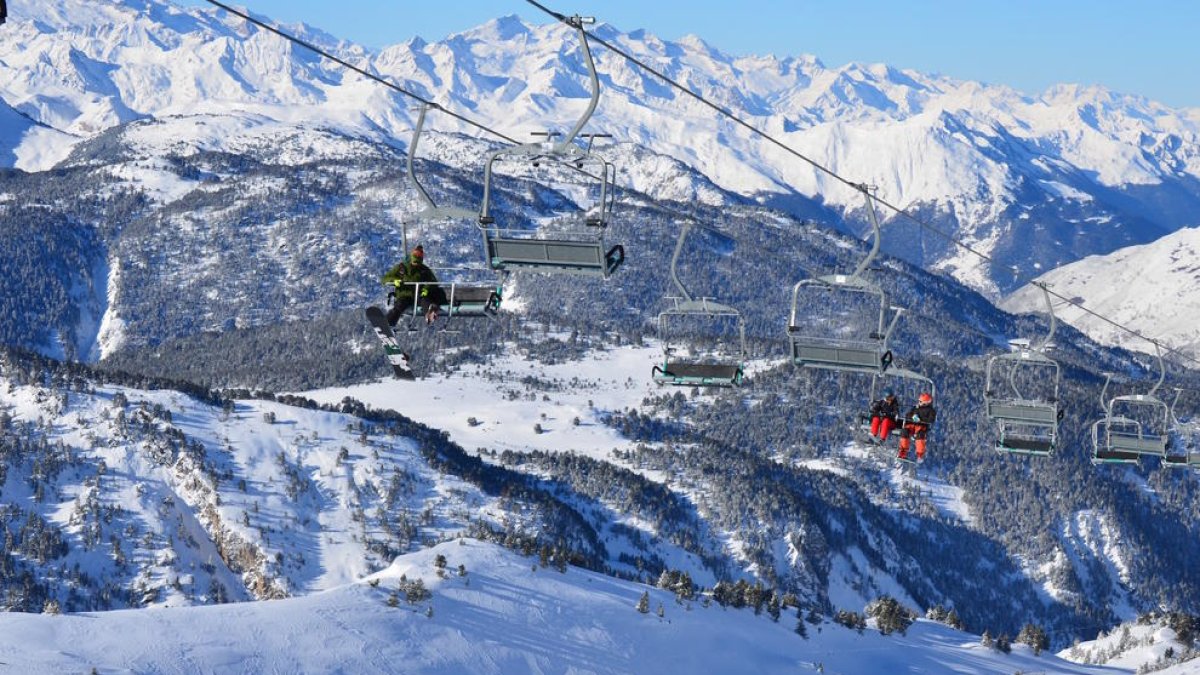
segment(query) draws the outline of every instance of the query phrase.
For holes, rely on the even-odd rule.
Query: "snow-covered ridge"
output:
[[[1039,95],[869,63],[828,67],[815,57],[731,56],[695,37],[666,42],[644,31],[624,32],[602,24],[595,31],[849,179],[879,186],[881,196],[898,205],[929,208],[954,222],[960,235],[988,251],[1005,251],[1004,242],[1024,239],[1030,209],[1049,205],[1043,217],[1063,219],[1044,244],[1048,265],[1131,242],[1145,242],[1200,213],[1194,179],[1200,176],[1200,125],[1194,113],[1096,87],[1056,86]],[[11,148],[8,164],[30,169],[46,168],[63,156],[62,143],[49,143],[51,127],[67,144],[141,117],[251,113],[289,124],[325,125],[358,136],[394,143],[407,137],[412,121],[411,101],[220,10],[178,8],[162,0],[126,0],[99,4],[75,0],[15,5],[0,52],[0,98],[39,126],[17,125],[0,137],[0,147]],[[436,42],[415,39],[374,52],[303,26],[286,27],[345,59],[518,138],[549,126],[567,128],[587,105],[587,79],[575,34],[561,25],[535,25],[509,15]],[[798,197],[816,200],[841,212],[860,208],[858,194],[762,141],[731,128],[699,103],[678,94],[609,51],[595,49],[604,93],[592,127],[683,161],[726,190],[771,201]],[[951,252],[931,251],[924,263],[938,263],[979,288],[990,288],[989,272],[972,259],[954,260]],[[1123,210],[1113,191],[1149,208],[1112,233],[1093,220]],[[663,184],[654,171],[634,170],[634,187],[654,194],[659,187],[686,197],[689,188]],[[430,127],[445,131],[478,132],[437,114]],[[1142,189],[1174,189],[1167,203],[1145,197]],[[1067,236],[1070,228],[1089,230],[1090,237]]]
[[[1087,308],[1144,334],[1162,340],[1165,345],[1200,357],[1200,247],[1200,227],[1182,229],[1147,245],[1126,247],[1105,256],[1090,256],[1042,275],[1037,281],[1049,284],[1055,293],[1081,301]],[[1152,353],[1154,349],[1151,344],[1071,305],[1058,302],[1057,316],[1101,343]],[[1003,309],[1016,312],[1045,311],[1041,290],[1029,284],[1013,293],[1000,304]]]
[[[0,659],[27,672],[61,672],[81,669],[159,671],[182,668],[206,671],[231,666],[303,672],[393,672],[399,667],[410,673],[632,673],[846,673],[953,670],[963,673],[1028,672],[1084,673],[1109,671],[1071,663],[1047,653],[1036,656],[1025,645],[1015,645],[1010,655],[979,645],[979,637],[922,619],[900,634],[882,635],[870,625],[861,633],[829,622],[807,626],[807,639],[794,633],[798,619],[790,611],[776,622],[749,609],[729,610],[676,599],[673,593],[568,567],[561,572],[496,546],[463,539],[398,558],[391,566],[366,580],[302,598],[204,608],[123,611],[73,616],[0,614],[0,626],[7,638],[0,647]],[[429,594],[424,599],[414,585],[418,579]],[[647,613],[636,609],[645,593]]]

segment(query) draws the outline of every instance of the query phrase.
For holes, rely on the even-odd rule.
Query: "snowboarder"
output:
[[[926,449],[926,440],[930,426],[934,423],[936,416],[936,411],[933,406],[933,399],[930,393],[926,392],[919,395],[917,404],[908,411],[903,419],[898,458],[907,461],[911,439],[916,439],[916,462],[922,462],[924,458]]]
[[[386,285],[394,285],[392,294],[393,304],[387,315],[387,320],[390,326],[394,327],[404,312],[412,308],[415,303],[425,315],[426,324],[431,324],[436,320],[441,305],[446,304],[445,294],[432,270],[425,265],[423,247],[419,245],[414,248],[407,261],[399,263],[382,276],[382,282]]]
[[[892,390],[885,390],[883,398],[873,402],[870,411],[870,431],[871,439],[878,444],[886,441],[892,431],[896,428],[899,414],[899,403]]]

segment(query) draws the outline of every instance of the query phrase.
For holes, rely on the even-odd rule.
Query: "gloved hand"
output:
[[[913,422],[915,422],[919,423],[920,419],[919,415],[915,414],[911,418]]]

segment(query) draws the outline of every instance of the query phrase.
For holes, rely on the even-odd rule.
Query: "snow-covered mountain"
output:
[[[969,626],[1015,632],[1026,620],[1041,623],[1059,644],[1163,606],[1190,612],[1200,605],[1195,477],[1146,467],[1091,467],[1085,449],[1097,368],[1139,371],[1126,357],[1064,329],[1063,450],[1045,461],[997,457],[981,406],[981,357],[1041,324],[1001,312],[972,290],[885,255],[870,273],[907,312],[891,343],[899,361],[938,382],[939,425],[920,479],[910,479],[849,436],[867,394],[864,378],[797,372],[780,356],[791,282],[860,260],[864,246],[828,227],[858,228],[858,200],[600,51],[605,92],[595,125],[629,139],[608,150],[623,170],[620,211],[609,234],[631,252],[621,272],[605,283],[511,275],[501,316],[458,335],[423,330],[410,337],[418,367],[442,372],[414,384],[362,383],[384,368],[358,307],[383,300],[375,277],[400,254],[400,224],[414,208],[400,153],[411,124],[409,101],[219,12],[178,9],[157,0],[54,0],[17,7],[0,43],[0,96],[14,111],[1,145],[18,171],[0,171],[0,341],[70,361],[108,357],[106,366],[212,385],[309,389],[332,409],[112,383],[81,366],[0,364],[0,483],[11,558],[0,557],[10,607],[30,611],[198,604],[289,595],[373,593],[347,584],[399,555],[466,532],[635,579],[683,569],[699,584],[754,582],[795,593],[804,607],[829,616],[888,594],[917,609],[950,604]],[[826,68],[815,59],[731,58],[693,38],[671,43],[601,25],[599,31],[845,172],[969,237],[1001,259],[1042,266],[1172,230],[1177,215],[1196,212],[1196,115],[1097,90],[1057,89],[1041,97],[880,67]],[[433,44],[417,40],[374,53],[297,25],[304,37],[517,137],[552,120],[563,127],[586,105],[585,75],[570,31],[507,17]],[[648,346],[681,209],[702,222],[681,265],[682,276],[743,310],[752,344],[751,387],[712,395],[651,387],[645,378],[658,346]],[[439,202],[468,206],[479,199],[478,159],[496,143],[435,113],[418,165]],[[908,225],[890,222],[887,239],[985,289],[1016,283],[1009,272],[975,268]],[[511,181],[498,187],[497,200],[533,222],[570,211],[576,186]],[[410,225],[443,260],[478,259],[478,233],[471,223]],[[412,417],[366,410],[346,394]],[[512,583],[523,592],[565,591]]]
[[[1166,346],[1200,357],[1200,250],[1200,227],[1182,229],[1149,244],[1124,248],[1105,256],[1091,256],[1051,271],[1037,279],[1051,286],[1054,292],[1078,301],[1091,310],[1151,337],[1162,340]],[[1056,303],[1056,315],[1103,344],[1117,345],[1138,351],[1154,353],[1153,345],[1070,304]],[[1016,291],[999,303],[1002,308],[1013,312],[1046,311],[1041,290],[1031,284]]]
[[[1006,266],[1017,266],[1023,277],[1090,254],[1153,240],[1200,215],[1200,111],[1170,109],[1152,101],[1095,88],[1059,86],[1038,95],[878,65],[825,66],[816,57],[731,56],[693,36],[669,43],[641,30],[626,33],[604,24],[596,32],[850,179],[880,186],[881,196],[953,231],[1000,261],[993,269],[900,221],[890,227],[889,247],[913,260],[945,269],[982,290],[1008,289],[1017,281]],[[0,138],[12,166],[43,169],[62,157],[69,143],[141,117],[248,112],[289,123],[331,126],[350,134],[397,143],[408,135],[411,101],[221,11],[177,8],[161,0],[122,0],[113,3],[51,0],[15,6],[0,47],[0,97],[21,114],[60,132],[58,145],[48,142],[44,128],[16,129]],[[534,25],[509,15],[435,43],[416,38],[375,52],[298,25],[288,28],[340,56],[520,139],[536,129],[567,126],[585,107],[588,86],[574,33],[560,25]],[[726,190],[802,213],[822,212],[849,218],[848,229],[861,228],[860,195],[743,132],[604,49],[595,49],[604,93],[593,127],[687,163]],[[631,169],[632,187],[649,192],[661,182],[654,171]],[[436,118],[435,128],[475,133],[443,116]],[[216,133],[196,126],[193,135]]]
[[[1080,665],[1018,643],[1009,654],[980,644],[979,637],[922,618],[902,633],[881,634],[874,619],[860,632],[823,619],[806,625],[807,637],[797,636],[795,611],[773,620],[748,608],[728,609],[677,598],[674,592],[615,579],[569,566],[559,571],[492,544],[460,539],[397,558],[389,567],[358,582],[300,598],[220,607],[124,611],[66,616],[0,614],[0,628],[7,637],[0,646],[0,659],[29,673],[99,670],[167,671],[242,668],[295,672],[398,672],[426,674],[489,673],[709,673],[713,674],[822,672],[845,674],[892,671],[984,673],[1009,672],[1104,673],[1112,669]],[[645,593],[645,612],[637,610]]]

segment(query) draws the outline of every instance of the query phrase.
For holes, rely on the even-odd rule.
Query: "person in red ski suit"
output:
[[[932,394],[926,392],[919,395],[917,405],[910,409],[903,419],[898,457],[903,460],[908,458],[908,454],[911,438],[916,440],[916,458],[918,462],[923,461],[926,450],[926,441],[929,429],[936,419],[936,411],[933,406]]]
[[[870,411],[870,432],[872,439],[879,443],[885,442],[896,427],[899,414],[899,402],[892,391],[886,390],[882,398],[873,402]]]

